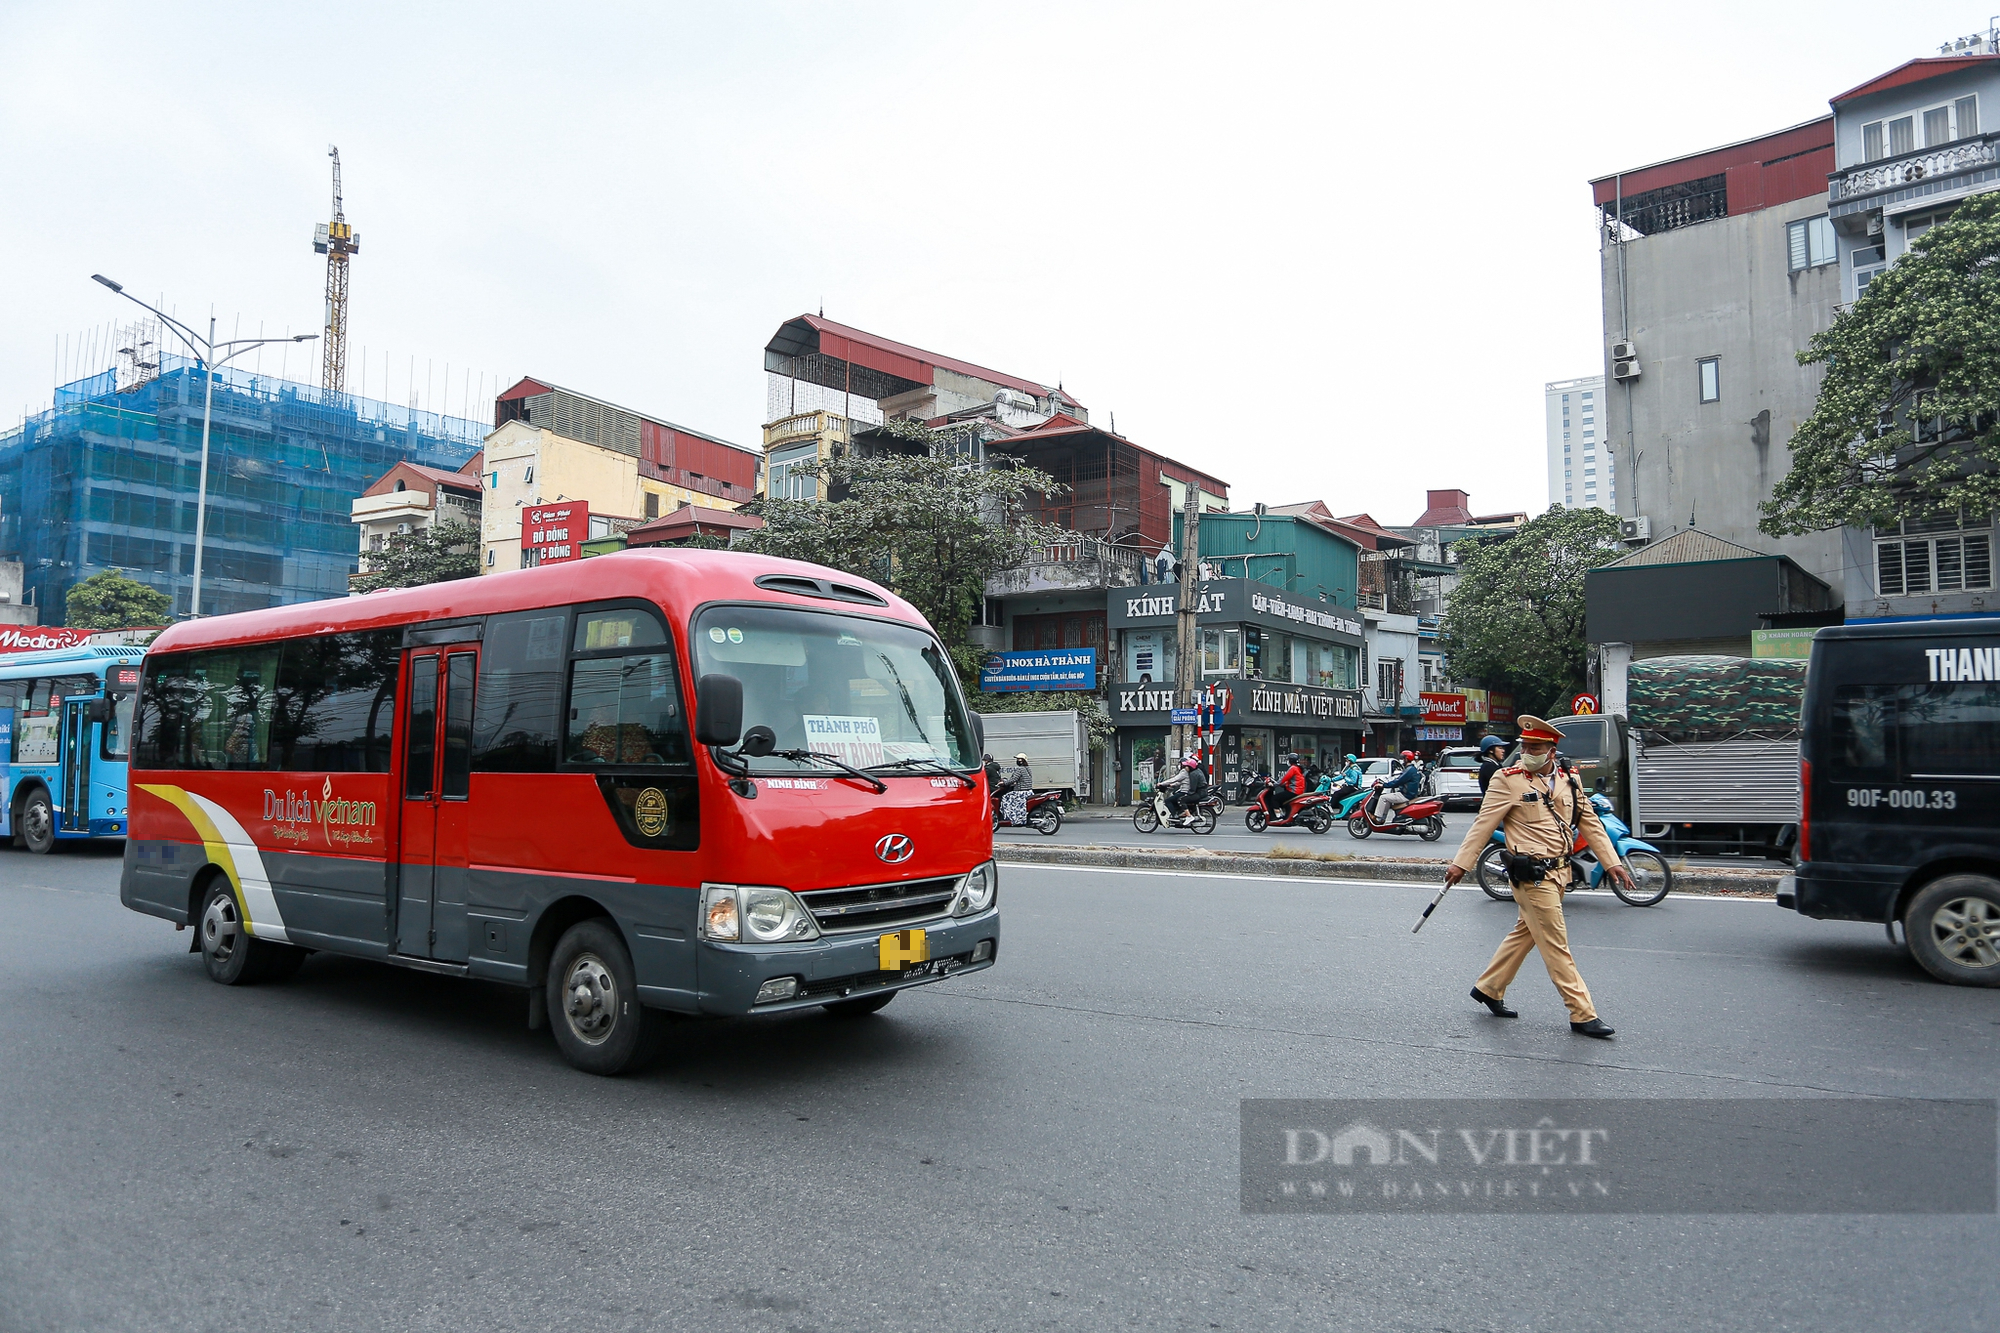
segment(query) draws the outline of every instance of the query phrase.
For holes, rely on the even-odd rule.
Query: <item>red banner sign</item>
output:
[[[1515,698],[1509,693],[1494,691],[1489,695],[1489,712],[1488,721],[1493,724],[1511,724],[1515,717]]]
[[[529,507],[522,510],[522,550],[536,552],[535,564],[553,563],[579,558],[582,544],[589,536],[589,507],[587,502],[568,502],[561,504]]]
[[[1466,698],[1463,694],[1422,692],[1420,696],[1422,720],[1425,724],[1463,724],[1466,720]]]
[[[93,631],[86,628],[44,627],[7,627],[0,630],[0,653],[8,653],[74,647],[87,643]]]

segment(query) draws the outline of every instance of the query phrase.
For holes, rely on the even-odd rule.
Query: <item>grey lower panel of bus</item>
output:
[[[356,956],[393,959],[397,955],[465,966],[469,976],[516,985],[528,985],[533,926],[553,905],[583,898],[614,918],[629,946],[646,1003],[693,1013],[697,1008],[694,948],[690,936],[699,900],[697,888],[640,884],[498,868],[437,867],[435,916],[425,877],[421,899],[409,893],[412,867],[398,867],[404,886],[393,950],[386,866],[380,863],[265,850],[261,856],[290,940],[305,947]],[[126,907],[188,925],[194,877],[209,864],[201,845],[128,839],[120,895]]]
[[[1635,823],[1796,823],[1800,816],[1799,741],[1743,740],[1678,744],[1654,743],[1639,747],[1635,756]]]

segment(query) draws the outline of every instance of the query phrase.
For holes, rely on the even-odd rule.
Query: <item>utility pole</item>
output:
[[[1197,485],[1189,484],[1183,511],[1182,557],[1178,595],[1176,667],[1173,701],[1176,708],[1194,708],[1199,685],[1199,647],[1197,622],[1199,542],[1198,534],[1201,492]],[[1172,744],[1182,758],[1192,753],[1197,728],[1186,724],[1174,724],[1171,730]]]

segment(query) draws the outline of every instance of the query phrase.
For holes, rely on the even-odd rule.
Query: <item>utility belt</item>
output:
[[[1572,871],[1568,883],[1578,883],[1582,875],[1573,857],[1537,857],[1513,852],[1502,849],[1501,859],[1507,879],[1514,885],[1531,885],[1550,879],[1556,871],[1566,866]]]

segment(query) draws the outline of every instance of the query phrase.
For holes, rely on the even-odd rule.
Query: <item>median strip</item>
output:
[[[1115,867],[1186,873],[1244,874],[1439,883],[1449,862],[1445,859],[1411,858],[1365,858],[1336,853],[1314,853],[1283,845],[1262,853],[1195,850],[1147,851],[1113,847],[1042,845],[995,842],[995,859],[1012,863]],[[1773,897],[1782,870],[1687,868],[1673,866],[1673,892],[1713,896]],[[1465,887],[1477,890],[1477,883],[1468,878]]]

